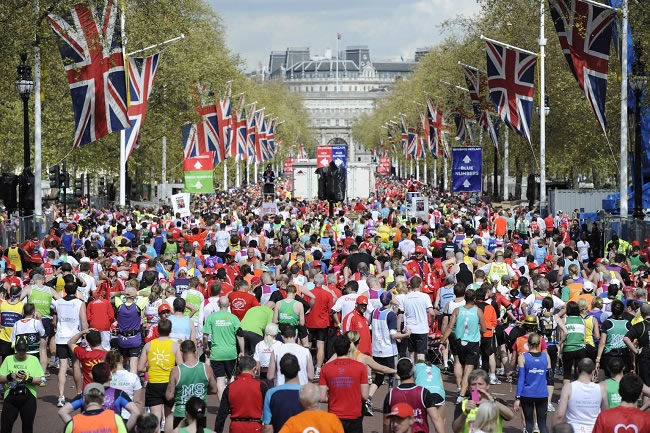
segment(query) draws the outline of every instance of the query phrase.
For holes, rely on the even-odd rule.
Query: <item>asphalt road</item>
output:
[[[34,432],[63,432],[64,425],[57,415],[56,398],[57,394],[56,379],[53,374],[46,387],[38,387],[38,407],[34,427]],[[387,387],[383,386],[377,392],[374,398],[375,417],[365,417],[364,424],[364,432],[368,433],[375,432],[382,432],[382,424],[383,414],[381,410]],[[445,406],[445,419],[446,431],[451,432],[455,402],[455,384],[452,375],[443,375],[447,397],[447,402]],[[505,383],[491,386],[490,390],[495,397],[503,399],[512,407],[515,386]],[[510,433],[521,432],[523,429],[520,415],[516,415],[514,419],[504,424],[504,433]],[[208,428],[213,426],[216,415],[218,398],[212,394],[209,398],[209,409]],[[66,396],[69,400],[76,394],[72,383],[72,379],[68,377],[69,383],[66,387]],[[561,381],[557,375],[553,401],[556,405],[561,389]],[[18,433],[22,432],[21,422],[19,418],[14,426],[13,432]],[[548,413],[548,425],[553,425],[553,413]]]

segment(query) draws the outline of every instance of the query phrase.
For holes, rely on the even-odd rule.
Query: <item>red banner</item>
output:
[[[184,171],[199,171],[214,170],[214,158],[212,153],[206,153],[192,158],[188,158],[184,160]]]
[[[327,167],[332,160],[332,150],[330,146],[317,146],[316,152],[317,168]]]
[[[382,157],[384,158],[380,158],[378,167],[377,168],[377,172],[380,174],[385,175],[389,175],[391,171],[391,162],[390,158],[386,157]]]

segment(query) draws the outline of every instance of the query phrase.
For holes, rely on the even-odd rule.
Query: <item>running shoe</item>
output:
[[[63,407],[65,404],[65,397],[61,396],[60,395],[57,401],[57,407]]]
[[[457,398],[456,402],[457,404],[462,402],[464,399],[464,397],[460,395],[458,395]]]
[[[320,376],[321,370],[320,368],[316,368],[314,376],[314,380],[316,381],[319,380]]]
[[[492,385],[497,385],[503,383],[495,376],[491,378],[490,377],[489,383]]]
[[[42,376],[41,381],[39,385],[41,387],[45,387],[47,384],[47,378]]]
[[[370,416],[370,417],[374,416],[374,413],[372,405],[372,401],[369,399],[368,399],[364,401],[363,414],[365,416]]]
[[[553,404],[549,403],[548,402],[547,411],[548,412],[555,412],[555,408],[554,408]]]

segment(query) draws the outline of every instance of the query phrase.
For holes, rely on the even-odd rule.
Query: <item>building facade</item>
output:
[[[275,51],[271,53],[265,78],[283,81],[288,91],[302,94],[304,105],[310,117],[310,126],[320,145],[346,145],[348,149],[348,161],[371,163],[371,154],[351,137],[351,128],[356,119],[364,113],[370,113],[375,109],[378,99],[386,95],[392,88],[396,81],[408,78],[413,73],[416,63],[412,61],[390,62],[371,62],[369,47],[365,46],[349,46],[337,56],[333,56],[329,49],[322,55],[311,55],[309,47],[288,48],[284,53]],[[417,60],[426,53],[426,49],[417,49],[416,54]]]

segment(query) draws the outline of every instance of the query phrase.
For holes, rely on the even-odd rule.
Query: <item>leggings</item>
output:
[[[562,354],[562,360],[563,368],[564,376],[563,374],[564,379],[569,381],[573,380],[573,368],[575,364],[575,366],[577,371],[577,363],[585,357],[585,348],[576,351],[564,352]]]
[[[21,432],[25,433],[33,433],[33,425],[37,409],[37,400],[28,390],[25,395],[10,395],[5,399],[0,420],[1,426],[1,433],[10,433],[19,414],[21,418],[22,426]]]
[[[547,404],[548,402],[547,397],[538,398],[526,397],[521,397],[520,401],[520,405],[524,415],[525,423],[527,432],[531,433],[534,429],[535,420],[534,419],[536,413],[537,425],[540,433],[548,433],[548,429],[546,424],[547,410]]]

